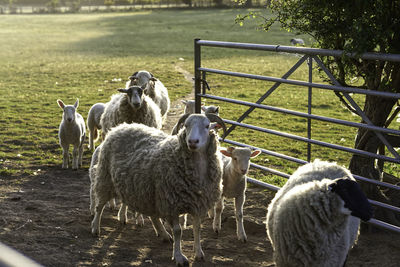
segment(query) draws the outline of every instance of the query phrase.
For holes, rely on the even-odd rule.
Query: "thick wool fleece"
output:
[[[222,162],[217,151],[219,144],[215,133],[211,132],[207,152],[208,164],[207,162],[208,173],[206,177],[199,177],[192,152],[187,149],[185,138],[186,131],[181,131],[178,136],[169,136],[161,131],[138,124],[123,124],[111,130],[102,145],[97,170],[97,179],[95,183],[95,190],[96,198],[103,202],[112,198],[115,191],[117,196],[132,209],[146,215],[163,218],[168,220],[181,214],[188,213],[194,215],[204,216],[221,194]]]
[[[349,249],[353,246],[357,238],[360,219],[343,213],[344,207],[344,201],[335,193],[329,190],[328,185],[335,179],[345,177],[354,180],[349,171],[335,164],[316,160],[313,164],[308,164],[301,167],[292,175],[285,186],[280,189],[268,207],[267,220],[267,233],[273,247],[276,266],[315,266],[322,267],[343,266]]]
[[[162,123],[160,109],[148,96],[144,96],[140,109],[135,110],[131,107],[128,101],[128,95],[123,93],[118,94],[114,94],[111,99],[106,105],[104,112],[101,117],[101,121],[102,131],[106,134],[111,128],[116,126],[122,123],[140,123],[157,129],[161,129]]]
[[[168,111],[170,107],[170,101],[167,88],[165,87],[161,81],[157,80],[158,81],[149,81],[148,85],[145,91],[145,92],[159,107],[161,111],[161,115],[165,118]]]

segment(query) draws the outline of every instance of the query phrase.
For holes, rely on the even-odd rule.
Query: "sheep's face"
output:
[[[193,100],[182,100],[182,103],[185,105],[184,114],[191,114],[195,113],[195,101]]]
[[[127,95],[128,102],[131,107],[135,110],[139,109],[141,107],[143,100],[144,96],[143,94],[144,88],[142,87],[143,88],[136,86],[132,86],[127,89],[118,89],[119,92],[124,93]]]
[[[341,211],[345,214],[350,214],[363,220],[363,221],[367,221],[373,216],[373,211],[371,206],[367,198],[361,189],[357,182],[346,178],[339,178],[329,185],[330,190],[340,196],[344,203],[344,206]]]
[[[227,148],[229,149],[219,151],[224,155],[230,157],[231,157],[233,166],[235,172],[244,175],[246,175],[248,171],[250,163],[250,158],[253,158],[259,155],[262,152],[259,150],[252,151],[248,148],[232,147]]]
[[[153,77],[153,76],[150,72],[143,70],[142,71],[136,72],[132,75],[129,77],[130,81],[130,86],[136,85],[137,86],[142,87],[145,85],[146,85],[146,87],[149,82]]]
[[[63,120],[69,123],[73,123],[75,121],[76,115],[76,109],[77,109],[79,104],[79,100],[76,101],[74,105],[65,105],[62,100],[57,100],[58,104],[63,110]]]
[[[186,142],[189,149],[194,152],[201,151],[205,150],[208,144],[209,138],[209,134],[210,130],[216,127],[217,123],[211,123],[209,119],[205,116],[200,114],[191,114],[185,121],[184,125],[186,132]]]
[[[219,114],[219,106],[202,106],[201,108],[204,113],[209,114],[214,114],[218,116]]]

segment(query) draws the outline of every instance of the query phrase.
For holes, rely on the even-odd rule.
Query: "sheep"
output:
[[[248,240],[243,225],[243,205],[245,201],[245,195],[247,180],[246,174],[247,174],[251,158],[258,156],[262,152],[258,150],[253,151],[248,148],[230,147],[219,151],[223,154],[223,162],[224,166],[223,175],[223,192],[221,198],[216,202],[213,223],[213,230],[218,234],[221,230],[221,216],[224,206],[224,198],[235,198],[235,211],[237,231],[237,236],[240,241],[245,242]]]
[[[304,46],[305,44],[303,39],[299,38],[293,38],[295,39],[291,39],[290,41],[292,45],[299,45]]]
[[[182,102],[185,106],[184,115],[187,114],[194,114],[195,112],[195,101],[193,100],[181,100]],[[217,106],[203,106],[201,107],[202,111],[201,114],[213,114],[219,116],[219,107]],[[178,134],[179,128],[177,128],[178,124],[175,124],[175,125],[172,130],[171,134],[174,135]]]
[[[129,88],[129,86],[136,85],[141,87],[146,85],[145,93],[158,105],[161,111],[161,114],[163,118],[163,121],[165,121],[167,113],[170,107],[170,101],[167,88],[163,84],[161,81],[154,77],[152,73],[144,70],[136,72],[129,77],[129,81],[126,84],[126,88]]]
[[[181,100],[181,102],[185,105],[184,114],[194,114],[195,112],[195,101],[193,100]],[[217,115],[219,115],[219,108],[220,107],[211,105],[212,106],[204,106],[202,102],[201,111],[204,113],[209,113]]]
[[[91,226],[92,234],[100,235],[100,219],[105,203],[112,198],[117,196],[122,202],[134,210],[151,217],[154,226],[164,240],[171,240],[171,236],[166,231],[160,219],[164,220],[172,226],[173,240],[173,258],[178,266],[188,266],[188,261],[181,251],[181,237],[182,233],[178,215],[188,213],[195,219],[193,224],[195,259],[204,259],[200,241],[200,227],[201,219],[214,204],[221,194],[222,162],[220,154],[218,153],[219,143],[217,136],[213,129],[222,126],[225,132],[226,128],[222,119],[214,115],[188,114],[180,118],[178,123],[184,125],[177,135],[173,136],[141,124],[122,124],[112,129],[108,134],[102,144],[97,168],[92,200],[95,204],[95,214]]]
[[[100,120],[105,108],[105,104],[103,103],[95,103],[90,109],[88,113],[87,121],[87,125],[89,130],[89,150],[94,152],[95,148],[95,147],[94,143],[97,139],[99,135],[97,130],[101,130]]]
[[[94,206],[94,202],[92,198],[94,194],[94,185],[96,177],[96,172],[99,154],[101,149],[101,143],[95,150],[92,156],[92,157],[89,170],[90,186],[90,211],[91,215],[95,214]],[[121,224],[126,224],[127,220],[126,211],[127,213],[127,206],[123,204],[122,203],[120,210],[118,214],[118,220],[119,220]],[[134,215],[135,220],[135,224],[138,225],[143,226],[144,224],[144,220],[142,215],[135,212]],[[111,199],[109,203],[110,208],[114,209],[116,205],[116,203],[115,199]],[[125,211],[124,215],[120,212]]]
[[[78,169],[78,165],[82,165],[83,144],[85,139],[86,132],[85,127],[86,129],[85,122],[82,116],[76,111],[79,105],[79,99],[77,99],[74,105],[65,105],[62,100],[58,99],[57,102],[60,108],[63,109],[63,116],[59,128],[58,136],[59,138],[59,143],[62,148],[63,152],[63,157],[62,168],[68,168],[69,154],[69,144],[73,145],[72,169]]]
[[[367,221],[372,217],[372,208],[366,197],[350,172],[346,169],[330,162],[316,160],[312,163],[309,163],[297,169],[291,176],[287,182],[278,192],[269,205],[266,219],[267,229],[267,234],[274,250],[273,255],[276,266],[343,266],[349,249],[353,246],[357,239],[360,220]]]
[[[141,123],[154,128],[160,129],[162,125],[161,113],[159,107],[155,104],[151,98],[143,94],[144,87],[132,86],[127,89],[117,89],[120,93],[112,96],[110,101],[106,103],[105,108],[100,120],[100,123],[102,127],[102,135],[103,139],[109,130],[113,127],[125,122],[126,123]]]

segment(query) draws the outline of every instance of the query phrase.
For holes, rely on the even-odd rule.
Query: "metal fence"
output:
[[[264,154],[300,164],[305,164],[311,161],[311,144],[374,158],[376,159],[400,164],[400,156],[393,147],[386,139],[384,133],[400,136],[400,131],[376,126],[367,117],[349,93],[354,93],[400,99],[400,93],[381,92],[341,86],[321,61],[320,56],[328,56],[339,57],[344,55],[345,51],[272,45],[210,41],[206,40],[194,39],[195,89],[195,98],[196,112],[199,113],[201,108],[201,97],[250,107],[236,121],[224,119],[231,126],[227,131],[224,142],[232,145],[256,148],[256,147],[230,140],[228,135],[238,126],[307,143],[307,161],[258,147]],[[201,67],[201,47],[212,47],[267,51],[278,53],[291,53],[303,56],[280,78]],[[387,156],[312,139],[311,134],[311,126],[312,120],[323,121],[357,128],[362,127],[373,131],[390,152],[392,156]],[[214,95],[206,93],[206,73],[210,73],[273,82],[275,83],[255,103]],[[366,123],[359,123],[312,114],[311,106],[312,88],[341,92],[352,107]],[[242,123],[245,118],[257,108],[292,115],[307,119],[307,137],[303,137],[270,129]],[[304,113],[292,110],[261,104],[267,97],[282,84],[287,84],[308,87],[308,112]],[[358,57],[364,59],[385,61],[400,62],[400,55],[391,54],[365,53]],[[314,83],[312,78],[313,62],[327,75],[333,85],[318,83]],[[288,77],[306,61],[308,65],[308,81],[292,80]],[[400,186],[393,184],[360,176],[354,175],[355,179],[374,184],[381,187],[400,191]],[[370,224],[400,233],[400,227],[375,219],[370,219]],[[270,168],[252,163],[251,166],[285,178],[289,178],[289,174]],[[279,187],[249,177],[248,182],[276,191]],[[400,207],[398,207],[369,199],[371,204],[400,213]],[[346,53],[350,57],[356,57],[356,54]]]

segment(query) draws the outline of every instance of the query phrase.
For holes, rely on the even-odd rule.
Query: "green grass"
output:
[[[80,101],[79,112],[86,118],[90,106],[97,102],[106,102],[118,87],[123,87],[127,77],[135,71],[142,69],[150,70],[167,86],[172,102],[191,92],[192,86],[175,68],[177,64],[193,74],[193,38],[215,40],[287,45],[294,36],[275,27],[268,33],[256,31],[254,22],[250,21],[242,28],[234,23],[235,16],[246,10],[165,10],[125,13],[99,14],[24,15],[3,15],[0,20],[0,137],[0,159],[1,175],[28,174],[39,168],[61,166],[61,150],[58,144],[57,132],[62,112],[55,102],[59,98],[71,105],[78,97]],[[296,56],[230,49],[203,48],[202,66],[280,77],[298,60]],[[214,94],[250,101],[255,101],[270,87],[272,83],[209,74],[208,80]],[[239,128],[229,138],[304,159],[306,158],[306,144]],[[306,119],[264,111],[256,111],[244,122],[306,137]],[[270,105],[307,112],[307,88],[281,85],[264,103]],[[341,107],[333,93],[314,89],[313,113],[342,119],[359,120]],[[313,138],[352,147],[356,130],[331,124],[314,122],[313,127]],[[329,159],[347,165],[350,158],[349,154],[313,146],[313,158]],[[298,166],[282,160],[261,155],[254,162],[290,173]],[[207,105],[213,103],[221,106],[221,115],[228,119],[237,119],[246,107],[206,100]],[[301,80],[307,80],[308,71],[305,63],[291,78]],[[283,180],[258,172],[251,172],[257,178],[283,184]],[[357,98],[358,103],[362,106],[362,98]],[[307,36],[301,36],[309,44]],[[397,165],[390,168],[399,171]],[[89,160],[90,154],[86,153],[85,158]],[[314,79],[319,79],[316,71]]]

